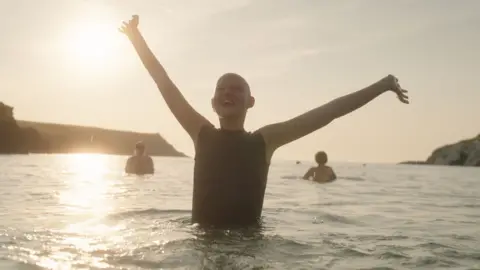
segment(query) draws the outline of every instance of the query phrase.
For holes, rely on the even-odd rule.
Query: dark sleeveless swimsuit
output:
[[[208,125],[203,127],[199,133],[196,146],[192,208],[192,222],[215,227],[232,227],[256,225],[260,220],[263,204],[269,165],[266,161],[265,148],[265,142],[261,134],[242,131],[232,131],[217,129],[212,126]]]

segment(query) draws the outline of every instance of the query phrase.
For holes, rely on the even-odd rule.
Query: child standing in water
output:
[[[401,88],[396,77],[389,75],[355,92],[335,99],[292,118],[275,123],[268,124],[254,131],[247,131],[244,125],[247,113],[255,104],[253,92],[245,78],[235,73],[226,73],[220,76],[213,88],[211,101],[212,108],[218,116],[218,127],[192,107],[147,44],[138,27],[140,17],[134,16],[128,22],[124,22],[119,30],[129,38],[141,61],[151,76],[171,112],[191,138],[195,151],[193,174],[192,215],[192,222],[204,226],[213,226],[217,228],[248,227],[252,225],[260,225],[269,169],[272,156],[278,148],[297,140],[362,107],[384,93],[393,92],[402,103],[408,103],[407,91]],[[204,68],[209,69],[209,63],[204,63]],[[232,50],[232,54],[239,53]]]
[[[304,176],[303,179],[308,180],[311,178],[316,182],[323,183],[331,182],[335,180],[336,180],[336,175],[332,168],[326,165],[328,158],[326,153],[322,151],[316,153],[315,157],[315,161],[318,163],[317,167],[313,167],[308,170]]]

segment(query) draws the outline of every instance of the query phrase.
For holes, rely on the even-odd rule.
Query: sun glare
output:
[[[85,72],[102,70],[102,72],[107,72],[112,70],[118,65],[117,61],[121,52],[120,48],[124,43],[123,36],[118,32],[119,22],[112,19],[97,12],[98,13],[86,15],[70,23],[65,29],[66,33],[63,39],[63,46],[66,53],[66,58],[69,64],[68,66],[76,68],[78,71]]]
[[[72,48],[79,58],[84,59],[86,58],[91,59],[101,60],[106,58],[110,53],[114,46],[113,42],[116,36],[112,34],[113,30],[108,25],[104,24],[98,24],[90,23],[90,25],[83,25],[77,30],[75,30],[75,37],[71,40],[71,44]]]

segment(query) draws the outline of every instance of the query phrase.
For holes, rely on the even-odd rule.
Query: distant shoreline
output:
[[[427,165],[452,166],[475,167],[480,167],[480,134],[475,137],[468,139],[462,140],[452,144],[445,145],[434,150],[428,158],[424,161],[404,161],[396,164],[409,165]]]
[[[149,155],[155,156],[188,157],[183,153],[178,151],[158,133],[145,133],[107,129],[103,128],[68,124],[46,123],[20,120],[16,120],[14,116],[14,108],[5,104],[0,101],[0,154],[6,155],[21,154],[65,154],[92,153],[118,155],[132,155],[135,144],[139,141],[143,141],[146,146],[146,151]]]
[[[64,152],[46,153],[39,152],[37,153],[0,153],[0,156],[18,156],[39,155],[102,155],[111,156],[128,157],[132,155],[133,154],[117,154],[113,153],[89,152]],[[151,155],[147,153],[147,155],[151,156],[152,157],[160,157],[188,159],[192,159],[192,157],[186,155],[184,156],[178,156],[156,155]]]
[[[96,154],[105,154],[127,156],[132,154],[135,143],[142,140],[147,146],[147,153],[151,156],[182,157],[188,157],[183,153],[179,152],[158,133],[144,133],[109,129],[87,126],[79,126],[68,124],[47,123],[18,120],[18,125],[23,128],[32,128],[36,130],[43,136],[49,139],[50,146],[48,151],[31,151],[30,154],[79,154],[83,153]]]

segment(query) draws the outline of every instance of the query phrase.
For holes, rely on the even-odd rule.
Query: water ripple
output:
[[[300,179],[308,166],[303,164],[277,163],[271,168],[261,228],[237,230],[215,230],[202,228],[191,223],[192,161],[187,159],[154,158],[160,173],[153,177],[126,177],[121,174],[126,158],[113,156],[63,155],[30,155],[24,156],[0,157],[0,269],[275,269],[480,269],[480,233],[479,229],[480,187],[477,169],[412,166],[333,164],[340,178],[336,182],[322,185]]]

